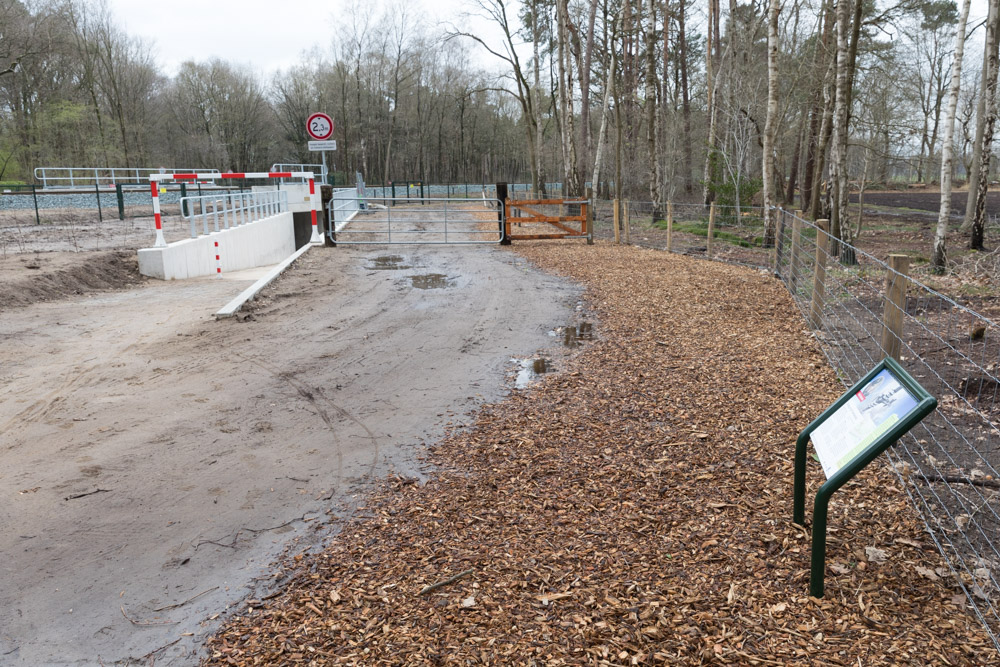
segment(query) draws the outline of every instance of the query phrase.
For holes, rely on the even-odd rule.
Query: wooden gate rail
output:
[[[508,239],[525,240],[544,240],[574,238],[589,238],[590,234],[589,200],[582,199],[556,199],[512,200],[508,198],[505,202],[505,234]],[[570,216],[552,216],[543,214],[529,207],[543,205],[580,205],[580,215]],[[549,224],[562,232],[560,233],[517,233],[512,230],[512,223],[542,223]],[[565,223],[579,223],[579,230]],[[519,210],[522,214],[517,216],[512,215],[512,210]],[[525,211],[532,215],[524,216]]]

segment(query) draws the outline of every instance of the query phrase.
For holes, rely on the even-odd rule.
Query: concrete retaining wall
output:
[[[139,270],[141,274],[163,280],[183,279],[216,274],[216,266],[214,241],[218,241],[223,273],[280,263],[296,251],[292,212],[284,212],[255,222],[191,239],[176,242],[161,248],[145,248],[138,251]]]

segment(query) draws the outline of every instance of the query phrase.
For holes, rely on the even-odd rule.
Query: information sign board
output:
[[[336,140],[331,140],[327,141],[308,141],[308,149],[313,152],[318,151],[337,151],[337,144]]]
[[[804,525],[805,515],[807,446],[811,439],[828,480],[816,492],[813,514],[810,596],[823,597],[828,507],[832,495],[926,416],[936,408],[937,401],[891,357],[886,357],[801,432],[796,440],[793,489],[793,522]]]
[[[917,406],[918,400],[902,385],[889,368],[885,368],[830,415],[811,434],[811,439],[825,474],[828,479],[845,466],[879,437],[887,432]]]
[[[317,141],[324,141],[329,139],[333,136],[334,130],[334,124],[332,118],[328,115],[324,113],[313,113],[308,118],[306,124],[307,132],[311,138]]]

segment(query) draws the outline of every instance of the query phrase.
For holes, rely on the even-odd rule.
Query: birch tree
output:
[[[956,113],[961,83],[962,63],[966,34],[966,28],[970,6],[970,0],[963,0],[955,33],[955,45],[950,85],[944,123],[942,144],[941,187],[940,205],[931,258],[931,268],[936,273],[944,273],[946,269],[946,240],[951,204],[953,157],[953,142]]]

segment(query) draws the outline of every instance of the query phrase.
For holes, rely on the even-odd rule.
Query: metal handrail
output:
[[[43,189],[60,187],[68,189],[89,188],[102,185],[114,186],[120,183],[133,183],[139,181],[148,181],[149,175],[164,172],[163,168],[93,168],[63,167],[38,167],[33,170],[36,181],[41,181]],[[172,169],[164,170],[169,173],[191,172],[198,171],[202,173],[220,173],[217,169]],[[50,172],[58,172],[53,176]],[[64,171],[65,175],[57,173]]]
[[[206,235],[210,233],[209,226],[210,215],[213,222],[214,232],[243,225],[269,217],[288,210],[288,191],[271,190],[267,191],[241,192],[185,197],[180,199],[181,217],[190,222],[191,238],[198,238],[196,222],[199,217],[202,222],[202,233]],[[223,222],[220,228],[220,214]]]

